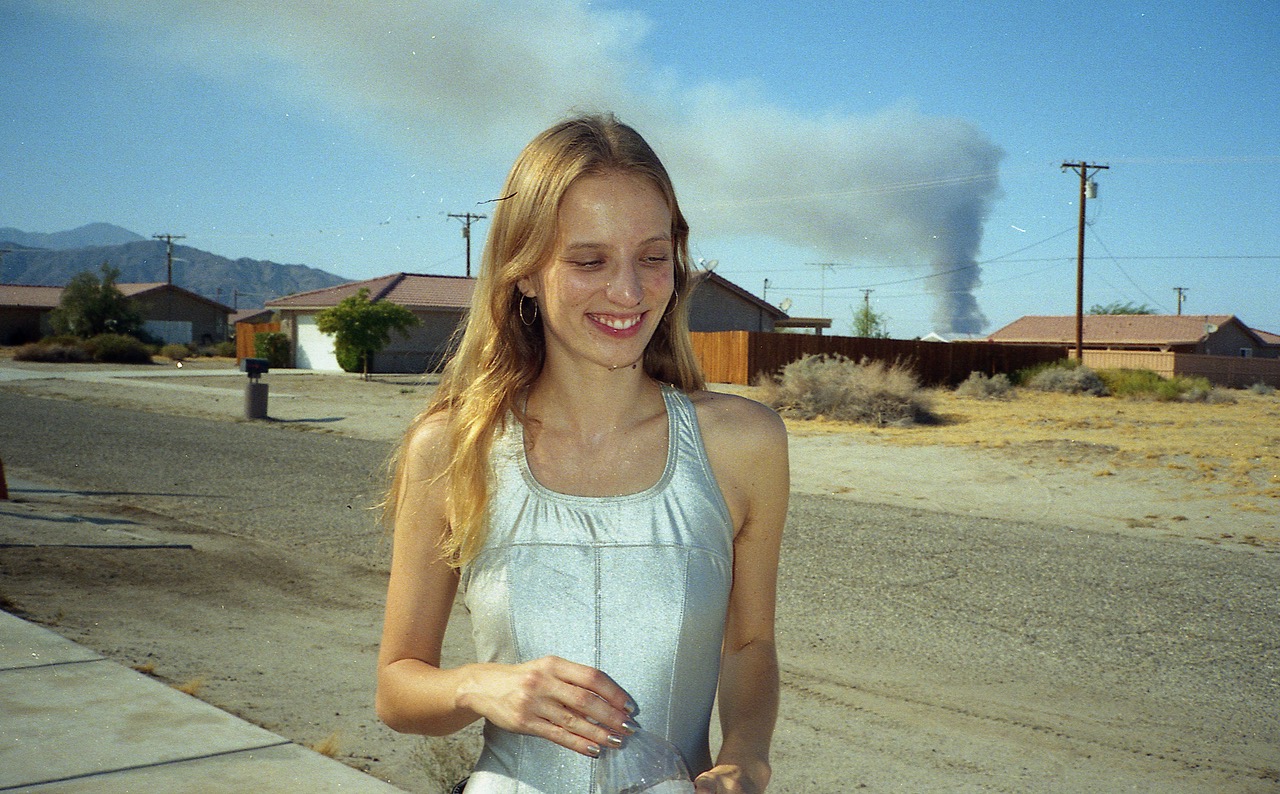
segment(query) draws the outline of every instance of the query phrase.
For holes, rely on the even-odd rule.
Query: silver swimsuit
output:
[[[523,426],[513,420],[495,442],[490,531],[482,552],[463,572],[464,601],[471,614],[478,659],[485,662],[514,663],[555,655],[604,670],[640,705],[635,718],[645,729],[669,738],[695,773],[710,767],[708,731],[717,682],[722,638],[732,574],[732,529],[729,512],[708,463],[692,403],[681,391],[663,386],[670,433],[666,467],[657,484],[639,493],[616,497],[584,497],[555,493],[536,482],[524,454]],[[539,738],[512,733],[485,724],[485,747],[467,787],[467,794],[567,794],[591,791],[591,760]]]

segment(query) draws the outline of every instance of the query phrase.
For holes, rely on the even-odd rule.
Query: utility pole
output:
[[[1107,170],[1109,166],[1090,164],[1083,161],[1077,163],[1062,163],[1062,170],[1071,169],[1080,175],[1079,202],[1079,214],[1076,305],[1076,358],[1078,363],[1083,363],[1083,319],[1084,315],[1083,302],[1084,252],[1086,214],[1086,198],[1091,197],[1096,198],[1096,184],[1091,182],[1088,178],[1090,171]]]
[[[467,212],[459,214],[450,213],[447,217],[459,219],[463,222],[462,234],[466,244],[466,276],[471,277],[471,235],[470,233],[471,225],[476,221],[484,219],[488,216]]]
[[[1182,308],[1186,292],[1188,291],[1188,288],[1182,287],[1175,287],[1173,288],[1177,295],[1177,315],[1182,316]]]
[[[176,235],[164,233],[166,234],[154,234],[152,238],[166,241],[167,283],[171,286],[173,282],[172,275],[173,249],[173,241],[177,239],[185,239],[185,235]]]

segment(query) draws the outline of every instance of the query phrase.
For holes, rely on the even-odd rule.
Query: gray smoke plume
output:
[[[735,87],[674,85],[643,56],[650,23],[640,14],[599,10],[585,0],[395,0],[346,8],[327,0],[205,0],[199,4],[169,0],[36,0],[37,4],[77,18],[134,28],[160,55],[228,80],[272,80],[275,90],[307,100],[362,127],[374,126],[414,154],[504,169],[524,141],[551,122],[573,111],[610,108],[645,132],[666,159],[698,235],[764,235],[855,264],[917,266],[936,302],[935,323],[943,331],[977,334],[987,324],[972,294],[980,278],[976,261],[984,221],[999,192],[997,168],[1003,152],[964,120],[928,116],[903,105],[870,116],[804,115],[775,106],[748,90]]]
[[[939,331],[979,333],[987,324],[971,292],[981,283],[977,259],[985,219],[999,193],[997,168],[1004,153],[971,124],[961,120],[926,116],[907,106],[894,107],[869,118],[835,117],[811,118],[759,104],[749,106],[726,95],[702,101],[686,130],[672,132],[661,151],[677,151],[674,166],[697,228],[723,234],[766,234],[780,240],[817,249],[838,260],[871,265],[918,265],[927,270],[926,287],[937,301],[934,319]]]

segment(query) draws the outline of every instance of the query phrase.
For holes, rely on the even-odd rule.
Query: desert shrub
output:
[[[1011,383],[1016,386],[1027,386],[1034,379],[1043,372],[1054,369],[1074,370],[1081,366],[1080,361],[1073,359],[1061,359],[1056,361],[1040,363],[1029,367],[1018,370],[1011,375]]]
[[[215,343],[208,345],[201,346],[197,352],[200,356],[215,357],[234,358],[236,355],[236,349],[235,342],[230,340]]]
[[[14,359],[20,361],[59,363],[83,363],[91,360],[91,355],[77,342],[70,343],[45,341],[27,344],[20,347],[14,352]]]
[[[182,344],[172,343],[167,344],[160,348],[158,354],[175,361],[182,361],[192,356],[192,350],[188,345]]]
[[[1112,394],[1122,397],[1149,397],[1157,399],[1177,399],[1178,391],[1174,383],[1149,370],[1117,369],[1119,370],[1105,370],[1100,373]]]
[[[913,371],[898,363],[891,365],[866,359],[856,362],[842,356],[804,356],[784,367],[779,375],[760,381],[765,402],[786,415],[803,419],[823,418],[883,425],[903,425],[934,420],[929,402]]]
[[[83,339],[72,335],[51,335],[39,340],[38,344],[45,345],[77,346],[82,344]]]
[[[132,336],[108,333],[95,336],[84,341],[84,348],[94,361],[106,363],[151,363],[151,353],[147,345]]]
[[[1236,404],[1238,401],[1236,396],[1229,389],[1213,387],[1207,391],[1195,389],[1183,395],[1182,399],[1185,401],[1201,401],[1211,404]]]
[[[1080,365],[1071,366],[1052,366],[1040,369],[1024,382],[1027,387],[1042,391],[1072,394],[1087,394],[1095,396],[1104,396],[1109,393],[1107,386],[1098,373],[1088,367]]]
[[[288,335],[281,332],[268,332],[255,334],[254,339],[255,357],[268,359],[268,366],[272,368],[284,368],[289,366],[290,346]]]
[[[1117,396],[1140,399],[1150,399],[1160,401],[1212,402],[1220,403],[1231,401],[1231,396],[1224,391],[1215,389],[1206,378],[1179,376],[1166,378],[1150,370],[1119,369],[1115,370],[1105,370],[1099,373],[1106,383],[1111,393]],[[1214,391],[1222,393],[1211,397]]]
[[[1247,391],[1254,394],[1262,396],[1273,396],[1276,392],[1276,388],[1264,382],[1259,382],[1248,387]]]
[[[978,399],[1010,399],[1013,395],[1013,386],[1009,377],[1002,373],[989,377],[982,373],[975,371],[962,383],[955,390],[957,395]]]

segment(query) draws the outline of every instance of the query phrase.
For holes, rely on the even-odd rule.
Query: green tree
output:
[[[889,332],[887,326],[887,317],[874,311],[869,305],[864,304],[862,308],[854,311],[851,329],[854,336],[859,337],[885,339],[889,338]]]
[[[335,353],[339,363],[346,372],[360,371],[367,381],[372,356],[387,345],[392,331],[397,331],[408,339],[409,329],[419,324],[418,318],[405,307],[386,301],[370,301],[368,288],[361,288],[356,295],[347,297],[331,308],[321,311],[316,317],[317,329],[335,337]]]
[[[1136,305],[1131,302],[1122,303],[1116,301],[1109,304],[1103,305],[1096,304],[1090,307],[1087,313],[1091,315],[1148,315],[1155,314],[1155,310],[1145,304]]]
[[[59,306],[51,312],[50,321],[55,333],[88,338],[105,333],[110,333],[140,336],[143,326],[142,316],[135,306],[115,285],[120,271],[104,261],[100,269],[101,276],[88,271],[82,272],[72,278],[63,291]]]

